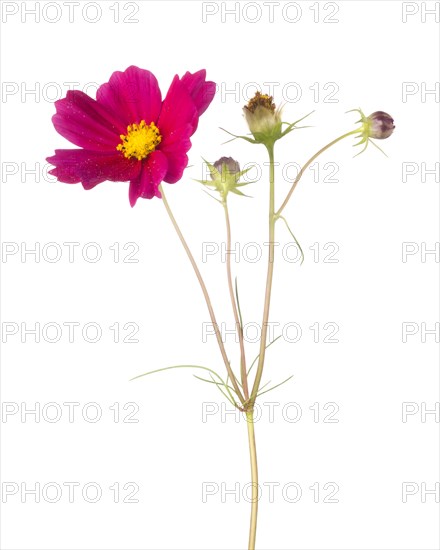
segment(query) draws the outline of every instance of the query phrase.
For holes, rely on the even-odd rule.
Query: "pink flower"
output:
[[[96,101],[80,91],[68,91],[66,97],[55,103],[57,111],[52,120],[57,132],[82,149],[57,149],[54,156],[46,158],[55,168],[50,171],[59,181],[67,183],[81,183],[86,190],[91,189],[103,181],[130,181],[129,198],[132,207],[139,197],[145,198],[162,197],[158,188],[162,181],[173,183],[179,181],[188,163],[187,153],[191,146],[190,138],[197,129],[199,117],[207,108],[215,95],[215,83],[206,81],[206,70],[201,70],[193,74],[188,72],[181,78],[175,76],[163,102],[157,80],[151,72],[132,66],[122,72],[114,72],[108,83],[99,86]]]

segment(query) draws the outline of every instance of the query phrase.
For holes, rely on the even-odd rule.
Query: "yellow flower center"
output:
[[[144,119],[138,124],[132,124],[127,127],[127,134],[121,134],[120,137],[122,141],[116,148],[117,150],[122,152],[126,158],[135,158],[138,160],[142,160],[158,146],[162,139],[158,128],[153,121],[148,126]]]

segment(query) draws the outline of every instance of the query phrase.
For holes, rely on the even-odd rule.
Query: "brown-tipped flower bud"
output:
[[[385,139],[389,137],[393,132],[395,128],[394,121],[392,117],[385,112],[381,111],[376,111],[367,117],[369,124],[369,137],[376,139]]]
[[[231,157],[222,157],[216,161],[213,165],[222,176],[224,167],[225,165],[227,169],[227,171],[231,176],[240,172],[240,164]],[[214,176],[211,172],[211,178],[214,179]]]
[[[272,96],[268,96],[257,91],[255,95],[243,109],[246,120],[250,130],[254,137],[257,143],[273,143],[280,138],[282,133],[281,129],[282,125],[281,118],[281,109],[276,109]]]

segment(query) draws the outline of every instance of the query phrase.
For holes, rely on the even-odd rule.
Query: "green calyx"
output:
[[[246,136],[236,135],[222,128],[221,129],[233,137],[232,139],[227,141],[226,143],[235,139],[242,139],[253,144],[262,144],[266,146],[266,148],[273,148],[275,142],[284,137],[294,130],[306,128],[310,126],[297,126],[297,124],[312,114],[314,110],[303,117],[292,123],[281,122],[280,118],[270,124],[268,123],[264,126],[261,120],[259,122],[259,126],[250,126],[248,121],[253,138]]]

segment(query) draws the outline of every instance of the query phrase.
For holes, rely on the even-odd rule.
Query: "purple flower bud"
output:
[[[394,121],[392,117],[385,112],[381,111],[376,111],[367,117],[369,124],[369,137],[377,139],[385,139],[389,137],[393,132],[395,128]]]
[[[240,166],[237,161],[230,157],[222,157],[212,164],[205,160],[205,163],[209,169],[210,173],[210,179],[204,180],[195,180],[214,190],[220,194],[221,198],[220,202],[226,205],[226,199],[230,191],[236,195],[247,196],[238,189],[248,185],[253,182],[240,182],[240,178],[253,167],[250,167],[243,171],[240,171]]]
[[[230,175],[236,174],[240,171],[240,167],[239,163],[232,158],[230,157],[222,157],[214,163],[214,166],[218,171],[221,175],[223,172],[223,166],[226,165],[226,167]],[[211,177],[213,178],[212,174]]]

